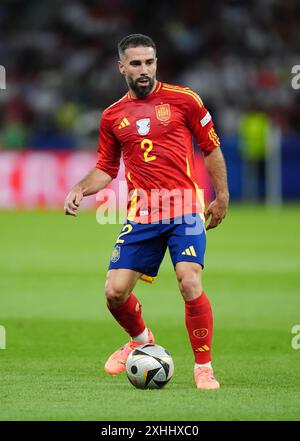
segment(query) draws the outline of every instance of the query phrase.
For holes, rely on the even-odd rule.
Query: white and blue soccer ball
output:
[[[161,389],[169,382],[173,375],[174,371],[174,364],[171,355],[166,349],[159,345],[147,343],[138,347],[132,351],[127,360],[126,365],[126,370],[129,381],[137,388],[142,389]]]

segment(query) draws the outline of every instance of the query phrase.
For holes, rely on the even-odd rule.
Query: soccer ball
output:
[[[132,351],[127,360],[126,365],[126,370],[129,381],[137,388],[142,389],[159,389],[165,386],[173,376],[174,370],[174,364],[171,356],[168,351],[159,345],[147,343],[138,347]]]

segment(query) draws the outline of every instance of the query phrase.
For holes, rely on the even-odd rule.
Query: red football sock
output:
[[[213,329],[213,317],[210,302],[203,291],[200,296],[190,301],[185,301],[185,322],[191,344],[195,358],[195,363],[203,364],[211,361],[211,348]]]
[[[142,317],[141,309],[141,305],[136,298],[132,292],[127,300],[122,304],[116,308],[111,308],[107,305],[109,310],[116,320],[131,337],[135,337],[141,333],[145,330],[146,326]]]

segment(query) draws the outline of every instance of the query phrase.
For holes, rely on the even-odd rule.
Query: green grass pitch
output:
[[[199,391],[195,389],[193,379],[193,359],[184,325],[184,308],[170,260],[167,255],[154,286],[139,281],[135,293],[142,304],[146,322],[156,335],[157,342],[171,351],[175,365],[174,377],[164,390],[135,390],[123,374],[114,378],[105,374],[102,367],[109,354],[128,339],[106,310],[103,288],[108,260],[120,226],[98,225],[94,213],[81,213],[78,218],[71,218],[55,212],[0,212],[1,243],[0,249],[0,324],[6,328],[7,348],[0,351],[0,420],[150,420],[196,421],[203,420],[300,420],[300,351],[292,348],[292,327],[300,322],[300,271],[299,206],[288,206],[275,213],[260,207],[231,207],[227,218],[219,228],[208,232],[208,243],[204,276],[204,287],[213,304],[215,326],[213,359],[216,377],[221,381],[221,391]]]

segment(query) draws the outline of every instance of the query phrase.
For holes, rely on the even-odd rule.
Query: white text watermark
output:
[[[300,65],[294,65],[292,68],[291,73],[294,75],[291,81],[292,88],[295,90],[296,90],[300,89]]]
[[[300,325],[294,325],[292,328],[291,333],[296,335],[292,338],[291,342],[291,345],[294,350],[296,350],[300,349]]]
[[[189,228],[188,234],[200,234],[199,228],[195,224],[195,215],[198,213],[203,220],[203,190],[198,189],[198,193],[193,189],[186,189],[182,190],[178,189],[151,189],[147,190],[136,188],[130,191],[125,199],[122,195],[126,195],[127,191],[127,185],[125,181],[120,181],[118,190],[107,188],[102,190],[97,194],[96,199],[99,204],[96,214],[97,222],[102,225],[107,224],[123,224],[126,218],[136,223],[153,224],[172,224],[170,223],[180,224],[185,223]],[[194,231],[196,226],[197,231]],[[203,223],[201,229],[203,230]]]
[[[4,326],[0,325],[0,350],[2,349],[6,349],[6,331]]]
[[[2,88],[2,90],[6,89],[6,71],[4,66],[0,65],[0,91]]]

